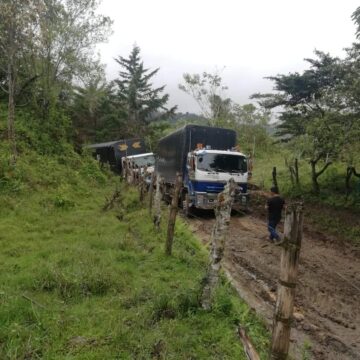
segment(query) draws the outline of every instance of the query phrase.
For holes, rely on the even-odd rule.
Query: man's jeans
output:
[[[280,238],[276,231],[276,226],[278,225],[279,221],[269,220],[268,223],[268,230],[270,234],[270,239],[272,240],[276,239],[277,240],[281,239]]]

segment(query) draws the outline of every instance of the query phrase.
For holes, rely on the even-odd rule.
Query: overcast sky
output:
[[[355,26],[351,19],[352,12],[360,5],[359,1],[352,0],[182,0],[103,0],[99,10],[102,14],[110,16],[114,21],[113,28],[114,32],[107,43],[100,46],[102,60],[107,66],[107,78],[112,79],[118,75],[119,67],[112,58],[122,55],[127,58],[135,42],[141,49],[141,55],[147,68],[161,67],[154,82],[158,86],[166,84],[166,90],[170,95],[170,106],[177,105],[182,112],[201,112],[191,97],[177,89],[184,72],[199,73],[204,71],[213,72],[216,68],[221,69],[224,82],[229,88],[226,95],[241,104],[249,102],[249,96],[255,92],[264,92],[272,89],[272,83],[263,77],[277,74],[303,70],[307,67],[304,58],[313,56],[314,48],[339,56],[343,56],[343,48],[349,46],[355,39]]]

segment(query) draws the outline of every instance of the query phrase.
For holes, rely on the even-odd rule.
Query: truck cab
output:
[[[146,175],[145,182],[149,185],[150,185],[152,173],[154,172],[155,160],[154,154],[152,153],[142,153],[144,154],[139,154],[128,156],[122,158],[122,162],[123,164],[126,160],[131,162],[135,167],[134,171],[136,172],[139,171],[144,171],[145,167],[146,169]]]
[[[248,176],[247,156],[237,151],[233,151],[204,149],[200,149],[188,153],[184,182],[186,193],[183,202],[184,210],[193,207],[204,209],[212,209],[216,202],[218,193],[222,192],[225,185],[230,178],[233,178],[238,185],[238,191],[236,192],[234,204],[242,207],[246,207],[248,200],[247,186]]]

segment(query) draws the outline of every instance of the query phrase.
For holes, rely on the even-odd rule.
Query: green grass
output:
[[[205,313],[198,305],[199,291],[207,262],[207,252],[179,220],[176,227],[173,257],[164,256],[165,224],[159,233],[154,230],[147,210],[140,206],[136,191],[122,188],[122,205],[108,212],[101,211],[106,196],[110,196],[115,186],[113,179],[106,182],[102,179],[99,185],[67,186],[64,182],[53,188],[14,195],[2,194],[0,212],[0,359],[246,359],[235,330],[238,323],[246,327],[262,357],[266,357],[269,336],[262,322],[237,296],[229,284],[223,279],[217,291],[213,310]]]

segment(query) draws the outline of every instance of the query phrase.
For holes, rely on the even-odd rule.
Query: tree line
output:
[[[274,92],[265,94],[255,94],[251,97],[257,100],[264,109],[279,109],[279,122],[276,135],[284,140],[292,155],[287,164],[290,170],[295,176],[295,181],[299,186],[298,161],[303,160],[310,164],[311,172],[312,189],[315,194],[320,192],[319,178],[334,162],[342,162],[346,168],[345,177],[346,191],[351,192],[350,181],[352,176],[360,177],[359,171],[360,161],[359,155],[360,145],[360,44],[358,40],[360,36],[360,7],[353,13],[352,18],[357,27],[356,34],[356,41],[349,47],[345,49],[347,55],[343,58],[334,57],[327,53],[316,50],[314,59],[305,59],[310,67],[301,73],[280,74],[269,78],[274,84]]]
[[[112,19],[97,13],[99,2],[95,0],[3,0],[0,4],[0,116],[6,119],[6,127],[0,127],[0,137],[8,143],[13,163],[22,150],[22,144],[26,143],[41,153],[61,152],[66,144],[72,144],[79,152],[84,143],[107,141],[119,138],[142,137],[153,144],[175,123],[178,127],[190,117],[178,115],[176,107],[167,107],[169,97],[164,86],[156,87],[151,83],[160,69],[148,69],[142,60],[139,47],[135,45],[127,57],[120,55],[115,60],[119,67],[118,77],[106,82],[104,67],[96,53],[96,46],[107,39],[111,32]],[[274,108],[278,110],[276,141],[281,141],[292,155],[286,162],[295,186],[299,186],[299,163],[306,161],[310,164],[312,186],[315,193],[320,191],[319,179],[335,161],[343,163],[346,169],[346,189],[351,192],[351,177],[359,177],[360,93],[360,42],[360,7],[353,13],[352,18],[356,25],[356,41],[347,49],[344,59],[316,50],[314,59],[306,59],[310,68],[300,73],[281,74],[268,78],[275,84],[273,93],[251,95],[252,103],[239,105],[226,95],[227,88],[223,83],[220,71],[191,74],[185,73],[179,88],[194,98],[201,110],[202,115],[195,118],[195,122],[212,126],[230,127],[237,131],[241,151],[254,154],[255,149],[266,152],[273,146],[274,138],[269,136],[268,130]]]
[[[7,140],[11,150],[12,162],[21,153],[21,146],[17,142],[27,142],[41,152],[61,151],[60,143],[72,143],[79,151],[83,142],[105,141],[120,137],[143,136],[147,133],[147,125],[153,120],[167,117],[174,112],[175,108],[169,109],[165,106],[170,96],[164,92],[164,86],[155,89],[150,82],[159,69],[150,70],[145,67],[140,57],[140,47],[134,46],[128,59],[120,56],[114,60],[119,64],[119,77],[110,82],[106,82],[104,68],[96,52],[97,44],[104,42],[111,33],[112,19],[97,13],[99,2],[95,0],[5,0],[0,3],[0,115],[6,119],[7,127],[0,130],[2,138]]]

